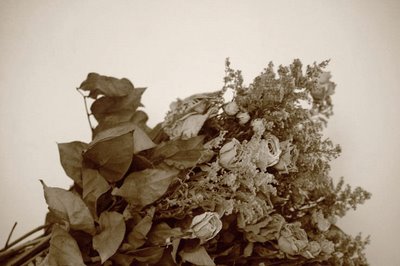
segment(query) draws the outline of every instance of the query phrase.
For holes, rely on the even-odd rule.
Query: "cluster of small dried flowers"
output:
[[[167,201],[183,208],[190,204],[208,211],[201,215],[208,214],[218,210],[219,214],[213,217],[219,218],[233,214],[237,216],[237,226],[245,235],[249,243],[272,241],[276,241],[278,249],[282,252],[280,256],[294,256],[299,255],[309,259],[320,257],[331,257],[335,250],[333,242],[326,239],[322,234],[310,241],[300,222],[287,222],[283,216],[276,212],[271,197],[278,197],[275,185],[278,181],[268,168],[282,174],[287,174],[297,171],[296,163],[299,153],[291,138],[281,140],[272,133],[273,121],[269,121],[264,118],[252,118],[249,111],[238,104],[235,98],[230,103],[224,103],[223,96],[225,89],[214,93],[198,94],[172,104],[171,109],[162,126],[171,139],[188,139],[198,135],[207,120],[221,115],[221,113],[238,124],[250,128],[252,133],[251,138],[240,141],[233,136],[225,138],[228,132],[221,130],[217,137],[210,140],[205,146],[217,151],[218,155],[214,161],[206,165],[201,165],[202,174],[191,180],[186,181],[191,185],[186,188],[191,190],[185,201],[179,202],[182,198]],[[316,95],[316,99],[320,102],[333,93],[334,83],[329,80],[330,76],[324,71],[317,80],[318,87],[311,92]],[[325,217],[321,211],[314,211],[312,215],[312,222],[319,232],[326,232],[330,227],[334,217]],[[275,110],[272,114],[278,121],[287,119],[290,115],[284,110],[279,111]],[[221,229],[221,226],[212,226],[208,235],[215,235],[215,228]],[[205,204],[203,199],[211,199],[212,204]],[[238,82],[229,88],[238,88]],[[198,237],[203,241],[210,239]],[[341,256],[337,251],[335,256]],[[238,101],[243,100],[237,97]]]

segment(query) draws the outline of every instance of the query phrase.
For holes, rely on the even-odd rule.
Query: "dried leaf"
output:
[[[152,221],[154,214],[155,210],[154,206],[139,222],[139,223],[135,225],[131,232],[128,235],[128,245],[129,243],[131,249],[136,249],[142,246],[146,241],[147,237],[146,237],[150,230],[152,226]]]
[[[194,264],[195,265],[206,265],[215,266],[215,264],[211,257],[209,255],[206,250],[203,246],[198,246],[197,248],[188,251],[182,250],[179,254],[184,262],[189,262]]]
[[[193,167],[199,164],[201,164],[207,162],[212,158],[214,154],[212,151],[206,150],[202,149],[204,150],[196,150],[180,151],[175,154],[172,156],[164,160],[165,163],[171,166],[173,166],[179,169],[184,169]]]
[[[152,228],[148,235],[148,241],[154,245],[163,245],[171,243],[173,239],[172,238],[178,237],[182,235],[182,232],[180,228],[171,228],[167,223],[163,222],[156,225]]]
[[[87,148],[89,144],[77,141],[67,143],[62,143],[58,144],[58,147],[60,156],[60,160],[66,174],[76,183],[82,187],[82,175],[81,171],[82,167],[82,161],[83,159],[82,154]]]
[[[100,215],[99,222],[101,230],[100,234],[93,236],[93,247],[99,254],[101,259],[101,263],[103,263],[109,258],[114,255],[121,243],[124,238],[126,228],[124,219],[122,214],[115,212],[104,212]]]
[[[82,195],[83,199],[86,203],[94,216],[97,216],[97,201],[99,197],[105,193],[111,188],[107,181],[101,176],[98,170],[94,169],[84,168],[83,171],[83,191]]]
[[[108,97],[108,96],[97,99],[92,105],[91,108],[92,113],[96,119],[100,123],[107,117],[113,117],[115,121],[123,122],[131,120],[135,112],[138,107],[143,106],[140,102],[141,101],[141,97],[146,88],[134,88],[125,95],[121,97]]]
[[[153,156],[156,157],[162,157],[167,158],[172,156],[178,152],[181,151],[185,151],[204,148],[203,147],[204,136],[195,136],[195,137],[185,140],[177,139],[179,140],[172,140],[165,142],[161,143],[160,145],[155,148]]]
[[[133,255],[129,255],[120,253],[116,253],[110,258],[114,264],[113,265],[125,266],[129,266],[132,265],[133,259],[134,261],[134,257]]]
[[[129,252],[128,254],[133,255],[133,256],[137,261],[142,262],[153,264],[158,263],[163,255],[163,253],[165,248],[163,247],[146,247],[148,248],[144,248]]]
[[[135,154],[140,152],[141,151],[150,149],[155,147],[156,146],[150,138],[141,128],[138,127],[134,130],[133,135],[133,140],[134,152]]]
[[[59,225],[54,225],[52,232],[52,236],[50,242],[49,254],[47,256],[45,260],[42,264],[43,266],[47,265],[52,266],[85,266],[82,255],[77,243],[73,237]]]
[[[94,234],[95,230],[94,221],[92,216],[88,208],[80,197],[72,192],[59,188],[47,187],[45,183],[41,180],[40,180],[43,186],[44,191],[44,195],[49,208],[55,215],[70,225],[71,229],[84,231],[90,234]]]
[[[167,190],[170,184],[173,179],[178,173],[178,171],[173,169],[164,170],[160,169],[146,169],[139,172],[134,172],[125,178],[123,185],[119,188],[115,189],[112,194],[123,197],[126,201],[134,206],[141,207],[145,206],[155,201],[161,197]]]
[[[123,177],[131,165],[133,153],[133,137],[132,133],[126,133],[126,134],[109,139],[105,138],[107,140],[98,141],[93,146],[91,142],[89,149],[84,153],[84,158],[95,164],[99,171],[100,175],[104,177],[108,182],[113,183],[118,181],[123,178]]]
[[[89,145],[88,149],[89,149],[96,145],[97,143],[113,139],[117,137],[121,136],[133,131],[138,126],[131,122],[123,122],[125,123],[120,123],[117,125],[111,128],[109,128],[105,130],[98,133],[93,140]]]
[[[103,95],[107,96],[116,97],[128,95],[134,88],[133,84],[129,80],[125,78],[119,79],[113,77],[103,76],[96,73],[89,73],[86,80],[81,83],[80,89],[85,91],[89,91],[89,97],[96,99],[99,95]]]

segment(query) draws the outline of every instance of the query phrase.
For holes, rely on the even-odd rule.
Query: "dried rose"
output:
[[[219,161],[220,165],[227,169],[231,169],[234,165],[236,161],[237,158],[238,148],[240,146],[240,142],[236,139],[232,139],[231,141],[227,143],[220,149],[219,154]]]
[[[300,228],[300,222],[293,223],[284,225],[280,233],[280,238],[279,236],[278,242],[279,248],[285,253],[293,256],[298,254],[306,248],[308,244],[308,240],[306,232]]]
[[[219,232],[222,228],[222,222],[217,212],[205,212],[202,214],[198,215],[194,217],[191,223],[190,228],[189,230],[192,234],[190,238],[199,238],[201,242],[202,243],[203,243],[215,237]]]
[[[320,244],[316,241],[310,241],[307,246],[305,250],[301,253],[302,256],[307,258],[309,259],[314,258],[319,255],[320,251],[321,253],[321,248]]]
[[[321,232],[325,232],[330,228],[331,224],[329,220],[325,218],[321,210],[317,211],[314,211],[311,218],[312,218],[312,221],[317,227]]]
[[[331,241],[324,239],[321,242],[320,240],[321,251],[326,254],[332,254],[335,250],[334,243]]]
[[[264,170],[268,167],[272,166],[278,163],[281,152],[279,141],[279,140],[276,136],[269,134],[266,139],[262,139],[260,142],[260,149],[258,155],[257,161],[256,162],[256,166],[261,169]]]
[[[235,101],[231,101],[233,102],[230,102],[224,105],[223,110],[224,108],[225,113],[232,116],[237,114],[239,111],[239,107]]]
[[[239,124],[243,125],[247,123],[250,119],[250,115],[246,112],[241,112],[236,115],[236,116],[239,120]]]

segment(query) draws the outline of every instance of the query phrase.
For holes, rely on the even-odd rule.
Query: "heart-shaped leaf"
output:
[[[155,147],[156,146],[150,138],[141,128],[138,127],[134,130],[133,134],[133,138],[134,144],[133,142],[134,148],[134,152],[135,154],[140,152],[141,151],[150,149]]]
[[[85,201],[94,217],[98,216],[97,215],[97,201],[99,197],[105,193],[111,188],[107,181],[101,176],[98,170],[94,169],[84,168],[82,172],[83,178],[83,189],[82,196],[84,201]]]
[[[184,169],[193,167],[199,164],[201,164],[207,162],[213,157],[214,153],[212,151],[201,149],[203,150],[196,150],[180,151],[178,152],[172,156],[164,160],[165,163],[171,166],[173,166],[179,169]]]
[[[123,215],[117,212],[104,212],[100,215],[99,222],[101,230],[100,234],[93,236],[93,247],[99,254],[101,259],[101,263],[103,263],[109,258],[115,254],[120,245],[124,238],[126,228],[124,219]]]
[[[81,83],[80,89],[85,91],[89,91],[89,97],[96,99],[100,95],[115,97],[128,95],[134,88],[133,84],[129,80],[125,78],[119,79],[113,77],[103,76],[96,73],[89,73],[86,80]]]
[[[45,259],[45,262],[40,265],[47,266],[85,266],[82,256],[81,252],[77,243],[73,237],[66,231],[60,226],[56,224],[52,230],[52,236],[51,236],[49,252]]]
[[[155,246],[157,247],[150,247],[144,248],[129,252],[129,254],[133,256],[137,261],[147,263],[154,264],[158,262],[159,262],[163,255],[165,247],[159,247]]]
[[[131,232],[129,233],[127,238],[130,249],[134,250],[142,246],[146,241],[147,237],[146,237],[152,226],[152,220],[154,215],[155,209],[153,206],[147,213],[133,228]]]
[[[67,143],[62,143],[58,144],[58,147],[60,156],[60,160],[66,174],[76,183],[82,188],[82,162],[83,158],[82,155],[84,151],[88,148],[88,144],[78,141]]]
[[[186,251],[183,249],[179,254],[184,262],[189,262],[194,264],[195,265],[201,265],[206,266],[204,265],[211,266],[215,266],[215,264],[211,257],[209,255],[206,250],[203,246],[198,246],[198,247],[192,250]]]
[[[123,197],[126,201],[134,206],[141,208],[155,201],[161,197],[167,190],[174,177],[180,172],[174,169],[146,169],[139,172],[134,172],[127,176],[123,184],[120,188],[116,188],[111,194]]]
[[[41,180],[40,180],[43,186],[44,191],[44,195],[49,209],[59,218],[66,222],[70,225],[71,229],[84,231],[90,234],[94,234],[95,230],[94,221],[92,216],[88,208],[80,197],[72,192],[59,188],[47,187],[45,183]]]
[[[149,233],[148,236],[148,241],[154,245],[163,245],[171,243],[173,240],[172,238],[181,236],[182,232],[180,228],[171,228],[167,223],[163,222],[153,226],[153,227]]]
[[[135,88],[131,90],[130,89],[129,93],[121,97],[103,97],[98,99],[92,104],[91,109],[92,113],[96,119],[100,124],[106,117],[114,117],[116,121],[122,122],[126,121],[130,121],[138,107],[143,106],[140,101],[141,101],[141,97],[146,88]]]
[[[118,181],[123,178],[123,177],[129,168],[131,164],[133,155],[134,148],[133,141],[133,134],[129,132],[129,133],[109,139],[110,138],[105,138],[105,140],[99,141],[94,144],[91,144],[89,148],[84,155],[85,159],[91,162],[98,168],[100,175],[104,177],[108,182],[113,183]]]

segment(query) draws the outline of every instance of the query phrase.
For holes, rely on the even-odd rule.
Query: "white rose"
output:
[[[225,113],[232,116],[237,114],[239,111],[239,107],[235,101],[231,101],[233,102],[230,102],[224,105],[223,110],[224,108]]]
[[[276,136],[272,135],[268,135],[267,139],[262,139],[260,143],[260,148],[256,164],[257,167],[263,170],[278,163],[280,157],[281,151],[280,147],[279,140]]]
[[[219,161],[220,165],[227,169],[229,169],[233,167],[235,163],[237,158],[238,148],[240,144],[240,142],[236,139],[232,139],[231,141],[227,143],[220,149],[219,154]]]
[[[215,237],[219,232],[222,228],[222,223],[218,214],[219,213],[213,212],[205,212],[202,214],[198,215],[194,217],[192,221],[189,229],[192,234],[191,238],[199,238],[201,242],[202,243],[203,243]]]

